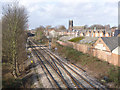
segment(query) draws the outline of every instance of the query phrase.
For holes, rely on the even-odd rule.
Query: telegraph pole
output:
[[[27,51],[28,45],[28,38],[29,38],[27,33],[27,38],[26,49]],[[27,29],[29,34],[29,25],[27,23]]]
[[[49,37],[49,48],[51,51],[51,39]]]
[[[48,33],[47,37],[49,41],[49,50],[51,50],[51,39],[49,33]]]

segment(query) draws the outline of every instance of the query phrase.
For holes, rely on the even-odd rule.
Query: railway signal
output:
[[[32,59],[31,62],[32,63],[33,63]]]

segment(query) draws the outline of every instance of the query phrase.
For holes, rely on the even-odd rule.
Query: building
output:
[[[120,30],[115,30],[114,35],[115,36],[117,37],[120,33]]]
[[[69,20],[69,30],[71,30],[72,32],[73,28],[73,20]]]
[[[99,37],[104,37],[105,33],[105,31],[99,31]]]
[[[83,26],[73,26],[73,30],[84,30],[85,27]]]
[[[117,37],[102,37],[100,38],[95,42],[93,47],[94,49],[93,57],[94,56],[95,56],[101,59],[102,60],[107,61],[107,62],[112,64],[115,65],[120,66],[120,43],[118,39],[120,38]]]
[[[91,37],[91,31],[87,31],[86,34],[87,37]]]

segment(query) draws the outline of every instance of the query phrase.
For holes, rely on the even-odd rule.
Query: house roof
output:
[[[114,36],[118,36],[116,35],[120,34],[120,30],[115,30]]]
[[[47,31],[49,32],[55,30],[53,29],[48,29]]]
[[[118,45],[118,37],[101,37],[102,39],[111,51],[117,47]]]
[[[88,37],[90,38],[86,37],[84,39],[80,40],[81,41],[78,43],[82,43],[87,44],[85,43],[91,44],[89,43],[93,44],[95,43],[95,41],[99,38],[97,37]]]
[[[85,27],[83,26],[73,26],[73,29],[83,29]]]

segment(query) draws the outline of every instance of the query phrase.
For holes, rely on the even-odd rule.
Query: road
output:
[[[92,88],[97,89],[95,88],[106,89],[105,86],[104,86],[98,82],[95,78],[89,76],[83,69],[79,67],[74,64],[71,63],[64,59],[63,59],[59,56],[50,51],[47,47],[41,46],[38,45],[31,40],[30,41],[30,42],[33,53],[36,57],[41,67],[44,71],[44,72],[48,78],[51,82],[53,86],[53,88],[61,88],[59,89],[66,88],[70,89],[75,88],[86,88],[84,89]]]

